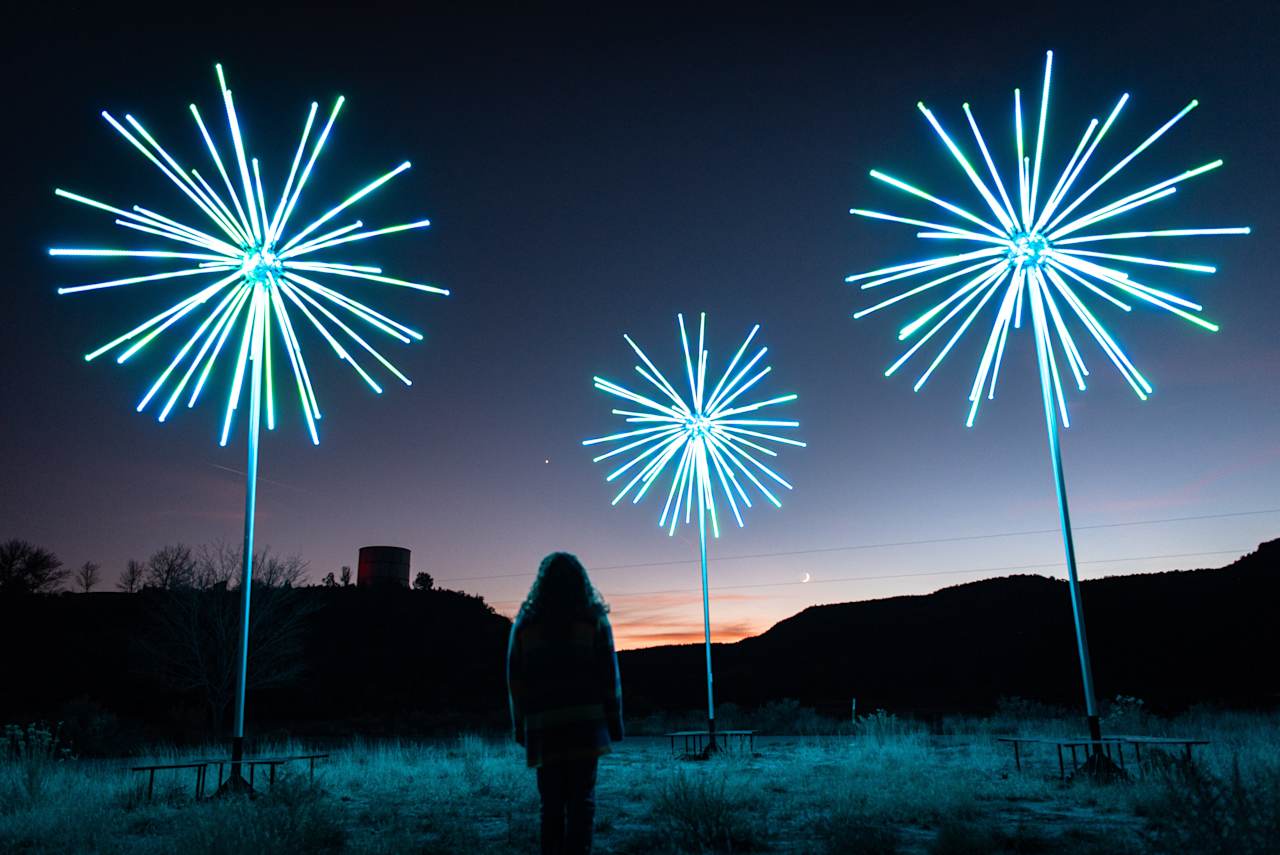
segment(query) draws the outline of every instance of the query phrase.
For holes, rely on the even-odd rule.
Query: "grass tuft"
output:
[[[763,851],[768,843],[768,803],[757,793],[748,791],[741,783],[732,783],[722,770],[711,768],[690,772],[680,769],[660,785],[652,806],[652,821],[655,832],[679,852],[700,853],[730,853]]]
[[[818,851],[827,855],[894,855],[901,851],[901,836],[898,829],[872,818],[866,798],[847,798],[837,800],[828,811],[817,816],[814,824],[818,839]]]
[[[188,855],[220,855],[227,852],[253,852],[268,855],[292,853],[333,853],[343,851],[347,838],[347,832],[333,809],[329,796],[321,787],[296,776],[286,775],[267,792],[254,799],[231,797],[194,806],[187,810],[175,842],[175,851]]]
[[[1248,776],[1243,773],[1238,758],[1233,758],[1229,773],[1220,776],[1193,764],[1177,763],[1162,768],[1155,799],[1143,806],[1149,821],[1149,836],[1155,850],[1240,855],[1280,852],[1280,765],[1264,765],[1254,768]]]

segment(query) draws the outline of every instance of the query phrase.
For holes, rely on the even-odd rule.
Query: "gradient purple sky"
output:
[[[982,15],[712,20],[415,17],[401,22],[332,15],[281,41],[273,25],[246,32],[229,19],[178,34],[146,20],[35,29],[3,54],[8,79],[25,81],[10,97],[4,234],[9,270],[0,381],[6,412],[0,428],[0,534],[52,547],[68,565],[100,561],[108,580],[164,543],[240,539],[244,439],[217,448],[218,409],[206,404],[161,426],[132,410],[164,352],[129,367],[81,361],[81,354],[166,305],[162,291],[55,296],[91,268],[45,258],[48,245],[125,245],[108,220],[53,198],[55,184],[110,200],[187,213],[183,199],[96,116],[100,108],[134,112],[188,160],[201,153],[185,105],[216,106],[215,59],[226,64],[248,134],[273,177],[284,164],[310,99],[349,98],[307,210],[408,156],[416,168],[377,195],[365,222],[431,216],[429,233],[391,238],[361,254],[397,274],[450,286],[452,298],[366,292],[371,303],[427,331],[426,342],[393,353],[416,384],[374,397],[346,367],[306,341],[325,411],[320,448],[312,448],[292,411],[263,443],[258,512],[259,541],[309,559],[313,578],[355,563],[358,546],[385,542],[412,548],[414,567],[512,613],[547,550],[577,551],[610,601],[623,647],[701,638],[695,530],[669,538],[655,526],[661,502],[610,508],[611,489],[579,440],[614,429],[608,401],[590,385],[593,372],[624,380],[632,364],[621,334],[630,332],[665,369],[677,369],[676,313],[706,311],[714,364],[758,320],[774,366],[771,390],[794,393],[807,449],[784,449],[779,468],[797,487],[778,512],[765,504],[712,545],[713,630],[722,641],[757,632],[809,605],[921,592],[1018,568],[1061,575],[1061,546],[1030,339],[1012,339],[1000,395],[965,429],[966,396],[980,342],[972,335],[921,392],[880,373],[898,354],[894,317],[851,320],[863,298],[843,276],[919,256],[909,228],[853,220],[849,206],[925,213],[866,177],[871,166],[892,170],[966,203],[973,194],[913,105],[921,97],[951,126],[970,100],[992,146],[1007,148],[1011,89],[1037,90],[1045,48],[1057,51],[1047,164],[1061,164],[1085,122],[1128,90],[1132,99],[1096,161],[1112,163],[1194,96],[1202,105],[1112,184],[1118,196],[1219,156],[1227,165],[1127,223],[1136,228],[1253,225],[1254,235],[1168,244],[1182,256],[1217,263],[1219,274],[1152,276],[1152,281],[1201,300],[1224,329],[1217,336],[1141,309],[1112,326],[1157,392],[1140,403],[1095,350],[1090,392],[1072,397],[1073,426],[1062,441],[1083,576],[1221,564],[1280,532],[1280,292],[1275,281],[1278,38],[1264,4],[1223,5],[1211,18],[1190,9],[1126,10],[1109,3],[1107,14]],[[852,550],[845,547],[1024,531],[1041,534]],[[1114,528],[1088,526],[1263,510],[1269,513]]]

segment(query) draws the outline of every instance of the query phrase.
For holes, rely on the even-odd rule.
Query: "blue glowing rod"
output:
[[[720,537],[715,492],[717,482],[739,528],[744,525],[739,504],[751,508],[750,485],[778,508],[782,504],[766,481],[790,490],[793,486],[756,456],[776,457],[778,453],[762,442],[804,447],[806,443],[775,434],[773,430],[797,428],[800,422],[756,417],[757,411],[796,400],[795,393],[747,403],[742,396],[772,371],[771,365],[758,366],[769,349],[763,346],[743,364],[742,360],[761,326],[754,326],[708,394],[709,351],[705,347],[705,313],[700,314],[696,358],[692,355],[683,315],[677,315],[689,395],[683,397],[628,334],[623,338],[643,364],[634,369],[658,391],[645,396],[599,376],[593,377],[595,388],[626,401],[630,409],[611,410],[636,429],[583,441],[584,446],[617,444],[610,450],[593,458],[593,463],[630,454],[605,480],[610,483],[626,477],[626,483],[611,502],[615,505],[630,494],[635,505],[674,463],[674,473],[658,523],[672,537],[683,516],[684,524],[690,524],[696,506],[699,537],[707,679],[709,745],[715,748],[715,725],[711,659],[706,539],[708,520],[713,537]]]
[[[1096,741],[1100,735],[1057,432],[1057,420],[1070,427],[1056,343],[1078,389],[1084,392],[1089,372],[1069,326],[1073,323],[1086,331],[1141,400],[1154,390],[1085,301],[1095,295],[1121,311],[1131,312],[1130,301],[1145,303],[1213,332],[1219,327],[1201,317],[1201,305],[1138,280],[1129,270],[1141,266],[1201,273],[1216,272],[1210,265],[1088,249],[1088,245],[1150,238],[1248,234],[1248,227],[1108,231],[1111,219],[1174,194],[1180,182],[1218,168],[1224,161],[1214,160],[1094,208],[1077,209],[1199,103],[1193,100],[1079,194],[1071,192],[1090,158],[1129,98],[1122,95],[1104,122],[1092,118],[1052,190],[1041,182],[1052,60],[1047,53],[1034,155],[1025,154],[1020,91],[1014,90],[1014,120],[1017,161],[1016,198],[1011,200],[968,104],[962,107],[991,181],[980,175],[924,103],[917,106],[966,175],[990,211],[982,217],[875,169],[871,177],[924,200],[958,218],[946,224],[853,208],[851,214],[919,227],[918,238],[956,243],[964,250],[847,277],[867,290],[894,283],[901,289],[917,277],[928,279],[854,314],[857,319],[934,289],[947,295],[899,330],[899,341],[916,338],[911,347],[884,372],[889,377],[958,317],[959,323],[914,386],[918,392],[987,304],[994,305],[994,317],[969,395],[968,426],[972,426],[982,399],[992,399],[1010,328],[1020,329],[1026,304],[1034,337],[1063,535],[1090,733]]]
[[[136,406],[140,413],[155,401],[163,423],[190,386],[185,406],[194,407],[228,338],[238,343],[219,443],[226,446],[234,417],[248,387],[248,464],[242,585],[242,613],[233,752],[238,761],[242,749],[259,430],[264,400],[268,431],[275,428],[273,349],[283,349],[295,380],[299,404],[312,442],[318,444],[316,422],[322,417],[295,323],[301,315],[377,394],[383,389],[348,348],[353,343],[406,385],[411,381],[346,321],[365,324],[405,344],[424,336],[333,287],[339,277],[445,295],[445,289],[384,276],[379,267],[319,260],[315,254],[349,243],[430,225],[427,220],[366,230],[361,220],[320,232],[334,218],[411,166],[407,161],[369,183],[300,230],[288,230],[290,219],[345,99],[337,98],[319,135],[312,137],[319,106],[313,101],[278,202],[268,207],[258,158],[248,158],[232,95],[219,64],[216,69],[235,157],[230,172],[195,104],[189,107],[218,175],[212,185],[196,170],[182,167],[131,114],[122,123],[106,110],[101,116],[165,175],[213,225],[203,231],[138,205],[126,210],[57,188],[56,195],[114,214],[116,225],[182,245],[180,251],[153,249],[52,248],[49,255],[93,259],[131,258],[195,264],[180,269],[57,289],[60,295],[172,280],[215,281],[187,293],[167,309],[84,356],[87,361],[113,351],[118,364],[126,362],[168,329],[185,320],[196,327]],[[226,196],[214,185],[220,177]]]

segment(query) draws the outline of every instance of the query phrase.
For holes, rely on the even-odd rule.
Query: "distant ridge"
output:
[[[1066,582],[1037,575],[1017,575],[953,585],[930,594],[810,607],[779,622],[761,635],[714,647],[717,700],[745,705],[789,697],[846,716],[854,696],[861,711],[878,707],[923,715],[990,709],[1001,696],[1018,696],[1067,705],[1080,704],[1079,672]],[[1179,708],[1193,703],[1268,704],[1280,700],[1280,620],[1276,620],[1280,589],[1280,542],[1278,538],[1222,568],[1135,574],[1085,581],[1082,594],[1099,693],[1104,699],[1121,694],[1140,697],[1158,708]],[[705,688],[700,682],[702,645],[675,645],[626,651],[620,655],[630,708],[696,708],[705,703]]]
[[[1079,676],[1066,583],[1042,576],[1018,575],[957,585],[925,595],[810,607],[751,638],[714,647],[716,697],[746,707],[789,697],[834,716],[847,717],[853,696],[861,713],[879,708],[920,716],[989,711],[1003,695],[1079,707]],[[320,737],[497,731],[508,728],[504,664],[510,622],[477,597],[453,591],[374,590],[313,587],[295,591],[306,611],[296,643],[297,676],[279,685],[252,692],[255,733]],[[1280,541],[1275,539],[1224,568],[1120,576],[1083,582],[1083,595],[1099,694],[1141,696],[1154,710],[1169,711],[1199,702],[1270,706],[1280,702],[1280,618]],[[148,639],[157,631],[156,617],[182,601],[169,592],[103,593],[0,597],[0,697],[0,722],[64,721],[79,752],[122,750],[126,734],[198,742],[210,733],[210,714],[200,689],[175,685],[157,672]],[[701,644],[623,651],[620,656],[627,715],[698,710],[706,703]]]

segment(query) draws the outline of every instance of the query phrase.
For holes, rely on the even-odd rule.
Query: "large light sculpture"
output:
[[[411,381],[352,327],[366,325],[404,344],[423,339],[421,334],[342,292],[338,283],[353,280],[446,295],[446,289],[384,276],[377,266],[321,260],[329,249],[381,235],[427,227],[427,220],[366,230],[359,219],[334,229],[337,216],[410,167],[407,161],[369,183],[301,229],[290,229],[291,218],[345,99],[338,97],[318,134],[314,134],[319,105],[313,101],[279,199],[269,206],[258,159],[248,157],[232,95],[219,64],[216,69],[235,157],[226,162],[195,104],[189,108],[217,174],[209,182],[197,169],[185,169],[133,116],[126,114],[122,123],[106,110],[100,114],[128,142],[156,166],[209,221],[202,230],[138,205],[126,210],[57,188],[56,195],[113,214],[115,224],[168,242],[168,249],[50,248],[52,256],[99,260],[128,258],[156,262],[184,262],[178,269],[57,289],[60,295],[139,285],[151,288],[180,286],[185,294],[163,311],[89,353],[86,361],[113,352],[117,363],[125,363],[163,333],[183,323],[196,326],[136,405],[139,413],[150,406],[164,423],[182,399],[189,408],[197,403],[228,340],[235,354],[219,441],[226,446],[236,412],[248,396],[248,452],[232,778],[239,783],[243,741],[259,434],[264,405],[268,431],[276,424],[272,351],[282,350],[295,383],[300,409],[312,442],[319,444],[316,422],[322,417],[297,328],[308,325],[379,395],[383,388],[356,358],[361,350],[407,386]]]
[[[1025,151],[1020,91],[1014,90],[1014,139],[1017,150],[1015,196],[1011,198],[967,103],[962,108],[988,174],[983,177],[923,102],[917,105],[986,205],[982,217],[875,169],[870,176],[931,204],[954,218],[945,224],[860,209],[851,214],[919,227],[918,238],[958,245],[961,251],[850,276],[846,281],[868,289],[912,286],[854,314],[860,318],[926,292],[946,295],[900,329],[900,341],[915,341],[884,373],[891,376],[956,318],[958,323],[913,387],[919,391],[988,303],[996,308],[970,392],[967,425],[972,426],[983,398],[993,398],[1010,328],[1020,329],[1025,312],[1030,315],[1062,530],[1090,737],[1096,745],[1100,732],[1058,437],[1058,420],[1070,427],[1057,347],[1079,391],[1084,391],[1089,373],[1070,327],[1084,329],[1141,400],[1154,391],[1086,301],[1099,297],[1107,308],[1130,312],[1134,303],[1157,308],[1212,332],[1219,327],[1200,316],[1201,305],[1147,283],[1141,268],[1213,274],[1213,266],[1095,249],[1142,239],[1247,234],[1247,227],[1112,231],[1111,219],[1172,196],[1181,182],[1222,166],[1222,160],[1211,161],[1096,207],[1082,205],[1199,103],[1193,100],[1081,192],[1072,192],[1091,157],[1129,98],[1123,94],[1103,123],[1092,118],[1052,189],[1041,184],[1052,62],[1052,52],[1047,53],[1034,153]]]
[[[606,476],[606,482],[626,481],[611,502],[616,505],[629,495],[636,505],[665,473],[675,466],[658,525],[672,537],[681,521],[691,525],[695,511],[698,525],[706,667],[709,749],[716,749],[715,711],[712,674],[707,562],[707,530],[717,539],[720,532],[715,493],[717,483],[739,528],[744,525],[740,506],[752,508],[751,492],[757,491],[777,508],[782,504],[769,483],[791,490],[793,486],[756,456],[777,457],[777,452],[764,443],[805,447],[806,443],[771,432],[799,427],[798,421],[759,417],[758,412],[797,399],[794,393],[756,401],[742,397],[773,370],[760,364],[769,349],[761,346],[749,360],[742,361],[761,326],[755,325],[708,393],[709,352],[705,346],[705,312],[699,316],[697,349],[692,353],[683,315],[677,315],[683,356],[687,394],[680,393],[628,334],[623,337],[641,362],[634,370],[654,388],[643,395],[596,375],[594,387],[625,401],[628,408],[611,410],[636,428],[584,441],[583,446],[614,446],[593,459],[594,463],[617,457],[625,461]]]

